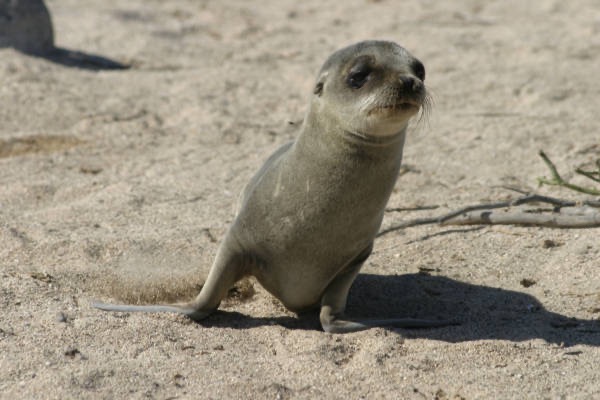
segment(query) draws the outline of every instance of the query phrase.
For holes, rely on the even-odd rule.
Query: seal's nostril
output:
[[[412,81],[414,80],[410,77],[406,76],[401,76],[400,79],[403,85],[408,87],[412,86]]]

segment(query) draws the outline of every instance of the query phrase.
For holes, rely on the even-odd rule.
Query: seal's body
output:
[[[252,275],[290,310],[298,311],[321,306],[320,320],[324,330],[330,332],[348,332],[384,325],[403,327],[423,327],[447,325],[445,321],[394,319],[374,321],[352,321],[340,319],[345,307],[347,294],[362,264],[371,252],[374,239],[381,225],[385,206],[393,189],[401,163],[404,140],[409,119],[417,114],[426,101],[426,92],[423,82],[425,73],[423,64],[394,42],[366,41],[337,51],[329,58],[321,69],[300,135],[294,142],[284,145],[272,155],[245,188],[239,210],[220,247],[204,287],[194,301],[185,304],[140,306],[95,304],[100,309],[114,311],[179,312],[199,321],[217,308],[231,286],[243,276]]]

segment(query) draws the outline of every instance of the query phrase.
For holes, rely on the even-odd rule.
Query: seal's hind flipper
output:
[[[176,313],[184,315],[195,321],[199,321],[210,315],[212,311],[203,311],[198,309],[191,303],[182,304],[152,305],[135,305],[115,304],[111,304],[99,302],[92,302],[90,306],[104,311],[121,312],[133,312],[156,313],[160,313],[164,312],[171,313]]]

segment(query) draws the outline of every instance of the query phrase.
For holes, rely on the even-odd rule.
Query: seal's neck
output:
[[[335,116],[325,114],[323,108],[315,112],[311,109],[304,120],[301,133],[297,140],[297,146],[307,147],[315,151],[323,152],[325,157],[335,155],[337,160],[347,159],[354,162],[356,158],[360,159],[365,158],[371,161],[380,160],[385,163],[387,161],[399,165],[402,155],[402,151],[405,139],[407,127],[403,126],[396,134],[385,136],[375,136],[367,135],[361,132],[344,129]]]

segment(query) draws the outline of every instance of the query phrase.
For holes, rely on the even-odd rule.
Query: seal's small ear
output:
[[[320,97],[323,91],[325,81],[327,76],[327,72],[325,72],[320,75],[314,88],[313,93],[319,97]]]
[[[322,93],[323,89],[324,83],[320,81],[319,83],[318,81],[314,89],[313,93],[318,96],[320,97]]]

